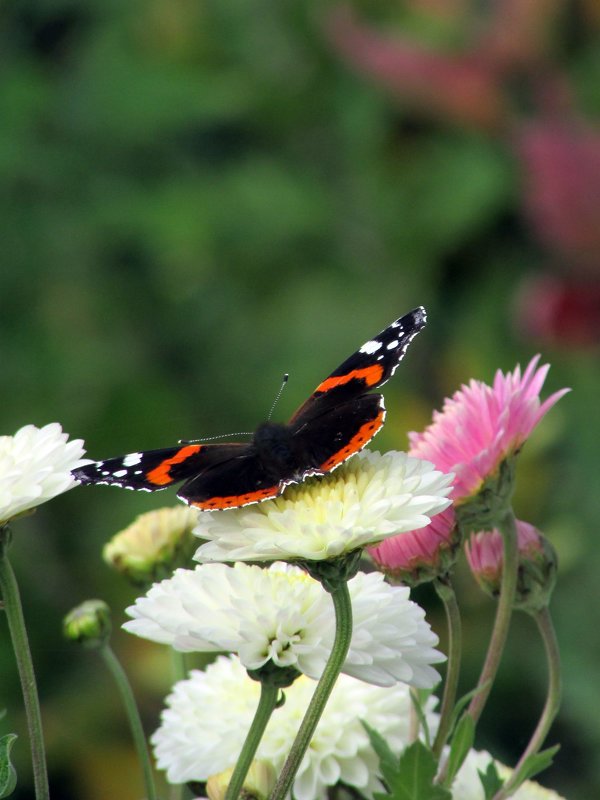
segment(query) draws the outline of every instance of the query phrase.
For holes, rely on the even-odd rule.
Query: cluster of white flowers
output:
[[[449,507],[452,477],[435,469],[431,463],[400,453],[362,452],[329,475],[288,488],[284,495],[260,504],[222,513],[200,513],[194,533],[206,541],[194,556],[202,563],[194,569],[178,569],[171,577],[156,584],[127,610],[131,618],[123,627],[131,633],[186,651],[228,652],[202,671],[195,671],[174,686],[152,740],[158,764],[171,782],[203,781],[234,766],[259,702],[260,684],[248,677],[247,671],[270,666],[295,669],[301,674],[285,691],[285,702],[274,711],[255,757],[277,771],[282,767],[330,653],[335,635],[335,618],[331,596],[303,570],[286,562],[334,559],[401,533],[427,526],[432,516]],[[397,753],[409,743],[412,712],[409,686],[431,690],[441,678],[432,665],[445,660],[422,609],[409,598],[409,588],[388,585],[380,573],[358,573],[348,583],[353,615],[353,636],[345,663],[293,783],[293,796],[300,800],[321,800],[338,781],[356,788],[368,799],[383,788],[378,777],[378,760],[362,722],[372,726]],[[69,441],[57,422],[39,429],[29,424],[12,436],[0,436],[0,524],[75,486],[71,471],[84,464],[82,440]],[[471,752],[451,787],[454,800],[483,800],[484,794],[478,772],[489,766],[490,754]],[[560,796],[528,780],[514,795],[516,800],[560,800]],[[190,509],[183,514],[162,513],[160,533],[166,535],[173,524],[190,526]],[[433,734],[438,724],[432,696],[423,709],[427,725]],[[244,561],[275,562],[265,569]],[[498,764],[503,779],[511,772]]]
[[[167,699],[160,726],[151,738],[159,768],[165,769],[168,781],[175,784],[191,781],[206,781],[210,776],[230,768],[236,761],[258,702],[259,684],[249,679],[238,659],[222,656],[203,671],[192,671],[189,678],[176,684]],[[371,746],[362,721],[384,736],[394,753],[400,753],[410,740],[409,720],[411,704],[408,687],[402,683],[386,687],[376,687],[342,674],[335,687],[293,784],[293,796],[300,800],[325,800],[328,788],[342,782],[357,789],[368,799],[382,788],[378,776],[378,758]],[[303,676],[285,691],[285,703],[273,713],[257,753],[257,759],[272,764],[276,771],[281,768],[297,731],[298,725],[314,690],[314,682]],[[493,759],[489,753],[470,751],[451,788],[453,800],[484,800],[485,795],[478,771],[484,772]],[[562,800],[561,796],[532,781],[526,781],[513,796],[517,800]],[[431,734],[435,733],[438,722],[431,697],[425,707],[426,722]],[[495,762],[502,780],[510,775],[509,769]]]
[[[221,657],[202,672],[194,670],[188,679],[176,684],[167,700],[161,723],[152,740],[159,768],[166,770],[168,780],[173,783],[203,780],[232,766],[237,759],[257,705],[260,689],[259,684],[248,677],[239,660]],[[383,688],[370,685],[345,675],[340,675],[293,785],[293,793],[297,800],[320,800],[326,797],[326,789],[340,781],[354,786],[369,797],[381,786],[377,778],[377,757],[370,745],[362,720],[381,733],[395,750],[399,750],[408,742],[411,700],[408,687],[401,683]],[[255,757],[271,762],[277,771],[283,765],[315,687],[314,681],[302,676],[285,691],[285,703],[274,712]],[[428,706],[428,723],[434,730],[436,723],[431,700]]]
[[[278,770],[282,767],[315,688],[332,649],[335,632],[333,600],[319,583],[290,561],[333,559],[404,531],[428,525],[431,516],[448,506],[452,480],[428,463],[394,451],[383,455],[363,451],[330,475],[289,487],[281,497],[256,505],[220,513],[201,513],[194,533],[206,541],[195,556],[202,563],[193,570],[178,569],[172,577],[156,584],[127,611],[132,619],[123,626],[130,632],[184,651],[226,651],[238,658],[222,658],[174,687],[153,742],[158,763],[171,782],[204,780],[235,765],[258,702],[259,684],[249,679],[245,670],[258,670],[269,662],[276,667],[292,667],[304,674],[285,690],[286,703],[275,711],[255,757],[268,761]],[[353,618],[353,635],[346,661],[294,783],[293,791],[298,800],[325,798],[326,788],[342,780],[370,796],[380,785],[377,776],[377,760],[361,721],[371,724],[398,749],[407,742],[411,706],[408,685],[431,690],[441,679],[432,665],[444,660],[422,609],[409,598],[409,588],[387,584],[380,573],[359,573],[348,582]],[[265,569],[244,561],[275,562]],[[430,725],[436,727],[429,701]]]

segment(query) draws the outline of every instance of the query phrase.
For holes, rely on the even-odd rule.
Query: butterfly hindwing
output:
[[[306,460],[311,464],[313,472],[323,474],[332,470],[364,447],[375,435],[383,425],[385,417],[385,410],[382,394],[366,394],[365,395],[329,409],[319,416],[296,428],[295,435],[299,438],[306,453]]]
[[[274,497],[281,493],[285,485],[285,481],[275,480],[267,472],[257,453],[248,447],[246,452],[235,458],[214,466],[187,481],[178,492],[178,497],[190,505],[203,510],[210,510],[234,508]]]

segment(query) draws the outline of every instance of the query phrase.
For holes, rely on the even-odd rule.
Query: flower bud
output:
[[[554,549],[548,540],[532,525],[517,520],[519,563],[517,586],[514,604],[514,608],[531,612],[536,612],[547,606],[556,581],[557,559]],[[498,596],[501,584],[503,563],[503,544],[501,532],[494,530],[489,532],[480,532],[472,535],[466,546],[466,555],[472,572],[479,585],[485,592],[494,597]]]
[[[111,630],[111,622],[110,609],[103,600],[93,599],[84,602],[69,612],[63,620],[63,634],[68,640],[82,644],[87,647],[92,648],[100,647],[108,640]]]
[[[135,585],[147,585],[170,575],[177,567],[187,565],[199,543],[196,537],[192,536],[192,530],[197,521],[197,512],[193,509],[182,506],[162,508],[145,513],[137,517],[132,524],[114,536],[104,547],[103,556],[104,560],[117,571],[122,573]]]
[[[267,800],[275,784],[276,776],[275,770],[271,763],[264,761],[254,761],[250,767],[239,796],[241,800]],[[230,768],[209,778],[206,785],[207,792],[209,800],[224,800],[234,770]]]

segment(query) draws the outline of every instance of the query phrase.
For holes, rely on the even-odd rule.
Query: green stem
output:
[[[477,723],[485,706],[495,678],[507,639],[517,583],[518,569],[518,545],[516,523],[512,508],[509,507],[499,521],[498,527],[503,536],[503,565],[500,592],[494,625],[486,657],[477,686],[477,692],[471,701],[467,712],[473,719]]]
[[[170,647],[171,671],[173,684],[185,679],[187,675],[186,663],[185,658],[185,654]],[[169,787],[169,800],[182,800],[185,788],[185,784],[174,784]]]
[[[461,662],[462,644],[462,630],[460,613],[454,590],[448,579],[437,579],[434,583],[437,593],[444,605],[447,620],[448,634],[448,658],[444,689],[438,729],[432,749],[435,756],[439,759],[449,734],[456,697]]]
[[[8,558],[7,551],[10,541],[10,532],[6,525],[0,528],[0,591],[11,637],[21,683],[29,734],[35,793],[36,800],[49,800],[49,788],[41,716],[37,688],[17,581]]]
[[[343,581],[329,589],[333,600],[336,622],[336,631],[333,647],[290,752],[277,782],[269,800],[284,800],[291,788],[294,778],[312,738],[320,718],[346,658],[352,637],[352,607],[347,582]]]
[[[185,653],[179,651],[170,647],[171,675],[174,684],[184,679],[187,677],[187,668],[186,664]]]
[[[545,704],[537,726],[526,749],[520,758],[512,774],[499,792],[494,796],[494,800],[503,800],[516,790],[524,778],[523,773],[527,760],[533,755],[539,752],[544,742],[560,706],[562,688],[561,683],[560,655],[557,641],[549,610],[546,606],[532,615],[538,627],[544,646],[548,668],[548,686]]]
[[[142,769],[145,791],[147,800],[156,800],[156,795],[149,752],[139,713],[129,681],[120,663],[108,643],[104,643],[99,650],[106,665],[113,676],[119,690],[129,722],[135,746]]]
[[[277,704],[279,688],[267,679],[261,682],[261,691],[259,701],[252,724],[249,730],[241,752],[230,780],[224,800],[237,800],[267,725]]]

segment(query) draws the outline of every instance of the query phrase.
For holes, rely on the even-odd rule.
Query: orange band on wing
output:
[[[363,425],[347,444],[342,449],[335,453],[319,467],[324,472],[330,471],[359,451],[368,443],[383,425],[385,415],[385,411],[382,407],[376,417]]]
[[[166,485],[174,481],[170,475],[170,470],[173,465],[183,462],[202,449],[202,445],[188,445],[183,447],[173,456],[163,461],[146,475],[147,480],[157,485]]]
[[[234,508],[265,500],[277,496],[280,492],[279,484],[271,487],[239,495],[225,496],[217,496],[201,501],[190,502],[191,506],[205,510],[212,510]]]
[[[382,379],[384,372],[383,365],[376,363],[361,369],[357,369],[343,375],[329,377],[318,386],[315,392],[325,392],[339,385],[342,385],[353,380],[363,380],[368,387],[376,385]]]

